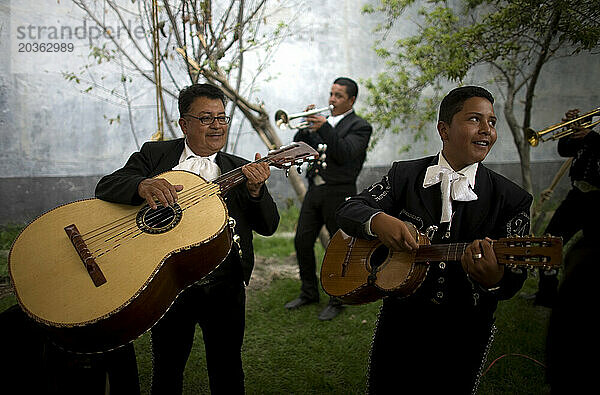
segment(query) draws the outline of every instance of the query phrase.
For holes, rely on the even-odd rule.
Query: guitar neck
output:
[[[253,162],[254,163],[265,163],[271,166],[287,170],[293,166],[300,166],[302,163],[315,160],[319,157],[317,151],[304,142],[295,142],[288,145],[269,151],[268,155]],[[219,186],[221,194],[224,194],[247,179],[242,170],[241,166],[222,175],[212,182]]]
[[[466,248],[471,243],[451,243],[448,244],[420,245],[416,253],[415,260],[416,262],[439,261],[449,260],[450,261],[459,261]]]
[[[212,181],[219,186],[222,194],[225,194],[234,187],[242,183],[247,179],[242,171],[242,167],[239,167],[223,174],[214,180]],[[268,157],[264,157],[255,161],[254,163],[260,163],[265,162],[271,166],[271,161]]]
[[[511,266],[515,267],[519,266],[552,268],[550,267],[560,266],[562,259],[562,238],[550,236],[544,237],[532,237],[515,237],[501,238],[492,243],[492,247],[498,264]],[[449,244],[420,245],[414,258],[416,262],[439,261],[447,260],[450,261],[459,261],[466,248],[471,243],[453,243]]]

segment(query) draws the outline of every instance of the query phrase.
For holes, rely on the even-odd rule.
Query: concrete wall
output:
[[[0,198],[3,203],[3,209],[0,213],[0,225],[9,223],[16,224],[25,224],[35,219],[41,214],[61,205],[74,201],[93,197],[95,186],[101,176],[78,176],[74,177],[30,177],[0,178]],[[268,182],[269,189],[280,209],[285,209],[290,204],[298,204],[298,199],[286,179],[283,171],[273,170],[272,175]],[[532,170],[537,176],[533,180],[535,189],[537,193],[548,187],[561,164],[558,160],[550,162],[535,162],[532,166]],[[380,180],[383,175],[388,171],[389,167],[378,166],[363,168],[357,183],[359,191]],[[520,180],[520,166],[515,163],[488,163],[487,166],[512,180]],[[568,177],[565,175],[555,190],[553,198],[556,202],[563,198],[570,187]]]
[[[154,87],[139,78],[127,83],[129,97],[133,102],[131,118],[123,100],[124,92],[120,82],[121,70],[113,63],[105,63],[86,69],[90,43],[103,44],[103,38],[93,38],[93,22],[69,1],[0,0],[0,99],[0,191],[4,204],[0,214],[0,224],[8,222],[26,222],[56,205],[92,196],[95,183],[100,176],[122,166],[126,159],[155,132]],[[374,36],[370,33],[381,17],[361,15],[359,2],[352,0],[297,0],[297,7],[274,10],[267,18],[273,26],[280,20],[294,20],[296,34],[280,45],[268,68],[252,86],[246,85],[251,100],[263,103],[270,115],[281,108],[291,112],[301,111],[307,104],[326,105],[330,86],[335,77],[345,75],[360,81],[384,70],[385,65],[371,50]],[[568,108],[593,109],[600,103],[600,80],[589,77],[600,69],[600,57],[585,54],[561,59],[547,65],[540,78],[532,124],[539,129],[559,121]],[[386,135],[369,155],[359,183],[363,186],[379,176],[394,160],[413,158],[436,153],[441,147],[433,122],[426,140],[414,144],[410,134]],[[489,74],[482,68],[465,82],[487,85],[497,98],[496,108],[499,118],[499,139],[486,162],[519,183],[518,157],[511,136],[504,123],[501,92],[489,81]],[[549,183],[561,161],[556,152],[556,143],[546,143],[532,150],[532,174],[537,191]],[[19,52],[19,46],[36,41],[30,35],[47,34],[53,28],[79,29],[79,35],[53,42],[73,44],[73,51],[54,53]],[[231,141],[238,143],[230,151],[247,158],[267,150],[247,123],[238,114],[230,128]],[[272,188],[280,202],[285,201],[289,188],[275,169]],[[249,78],[256,68],[258,57],[248,54],[245,59]],[[167,113],[177,118],[176,100],[167,97]],[[397,34],[409,34],[412,27],[408,20],[397,27]],[[83,78],[79,84],[66,80],[64,73],[75,72]],[[283,144],[291,141],[293,132],[279,132]],[[359,111],[365,108],[361,89],[356,106]],[[408,144],[413,146],[409,152],[400,153],[399,148]],[[130,23],[134,28],[143,23],[132,17]]]

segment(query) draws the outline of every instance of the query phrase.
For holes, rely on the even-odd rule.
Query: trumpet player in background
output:
[[[569,269],[576,263],[578,251],[584,249],[592,243],[597,243],[600,226],[600,159],[600,135],[584,125],[592,123],[591,116],[569,125],[573,132],[558,140],[558,153],[563,157],[573,157],[569,173],[572,187],[553,215],[544,233],[562,237],[564,246],[578,231],[583,230],[583,238],[571,249],[565,260],[565,267]],[[558,293],[558,270],[545,271],[540,268],[539,284],[534,303],[541,306],[552,307],[556,301]],[[573,109],[566,112],[563,122],[568,122],[580,116],[578,109]]]
[[[319,151],[321,157],[310,165],[306,173],[309,186],[301,207],[295,238],[295,247],[301,279],[301,289],[299,297],[285,304],[285,308],[291,310],[319,301],[319,287],[316,272],[316,264],[314,245],[324,224],[331,236],[339,229],[335,219],[335,210],[346,198],[356,194],[356,180],[366,158],[366,152],[372,131],[371,125],[353,111],[353,107],[359,90],[356,82],[349,78],[341,77],[335,80],[331,87],[329,98],[331,113],[328,117],[318,114],[311,114],[306,117],[308,127],[298,130],[294,137],[294,141],[303,141]],[[340,301],[330,297],[329,303],[317,317],[321,320],[331,320],[341,312],[343,307]],[[307,111],[313,109],[315,105],[309,105]]]

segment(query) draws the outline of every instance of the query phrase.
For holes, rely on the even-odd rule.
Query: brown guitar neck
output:
[[[253,162],[254,163],[267,163],[268,165],[287,170],[293,166],[299,166],[305,162],[316,160],[319,156],[316,150],[303,142],[294,142],[294,143],[281,147],[278,149],[269,151],[268,155]],[[242,166],[221,175],[212,182],[218,185],[222,194],[226,194],[229,190],[245,181],[246,177],[242,171]]]
[[[492,247],[498,264],[512,266],[541,267],[548,268],[561,265],[562,259],[562,239],[558,237],[546,236],[548,237],[517,237],[501,238],[493,242]],[[466,248],[471,243],[453,243],[449,244],[420,245],[414,258],[415,262],[438,261],[448,260],[451,261],[459,261]]]
[[[469,243],[451,243],[448,244],[420,245],[416,253],[415,262],[440,261],[446,260],[455,261],[459,261]]]
[[[229,190],[245,181],[247,177],[243,174],[241,166],[239,167],[221,175],[221,176],[214,180],[213,182],[219,185],[222,194],[226,194]],[[267,157],[256,160],[254,163],[258,163],[265,162],[270,165],[271,163],[270,159]]]

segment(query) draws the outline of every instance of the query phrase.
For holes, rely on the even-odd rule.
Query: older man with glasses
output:
[[[176,394],[182,392],[183,374],[193,343],[196,324],[201,327],[206,353],[206,360],[211,393],[244,394],[244,376],[241,353],[245,324],[245,285],[249,281],[254,263],[252,232],[267,235],[274,234],[280,219],[276,206],[264,183],[271,174],[267,163],[251,163],[241,158],[221,151],[226,142],[230,117],[225,115],[225,96],[218,87],[208,84],[195,84],[181,90],[178,102],[180,115],[179,124],[185,138],[166,141],[145,143],[139,152],[134,153],[123,168],[101,179],[96,189],[96,196],[107,201],[128,204],[140,204],[146,201],[154,210],[160,205],[174,205],[183,185],[173,185],[163,178],[152,178],[167,170],[186,170],[198,174],[209,181],[228,171],[241,167],[247,180],[229,191],[225,197],[229,217],[236,220],[235,231],[239,237],[240,250],[232,248],[225,260],[206,278],[182,292],[165,315],[152,329],[153,370],[152,393]],[[261,158],[257,152],[255,159]]]

